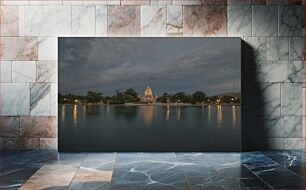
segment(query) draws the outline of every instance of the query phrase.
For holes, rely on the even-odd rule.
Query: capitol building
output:
[[[142,99],[141,100],[141,102],[146,103],[155,103],[157,97],[153,95],[153,93],[152,89],[148,86],[144,91],[144,95],[138,98]]]

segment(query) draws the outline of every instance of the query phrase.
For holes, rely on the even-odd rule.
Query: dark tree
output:
[[[201,91],[197,91],[191,96],[193,97],[193,101],[196,102],[203,102],[205,100],[206,96],[207,95],[203,92]]]

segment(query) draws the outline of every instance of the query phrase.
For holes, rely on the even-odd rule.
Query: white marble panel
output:
[[[107,36],[107,6],[101,5],[96,5],[96,36]]]
[[[141,7],[141,35],[144,36],[166,36],[166,6],[147,6],[147,5]]]
[[[37,82],[57,82],[57,62],[55,61],[38,61],[37,64]]]
[[[170,6],[167,6],[167,35],[170,36],[182,36],[183,34],[183,7],[179,5],[174,5]]]
[[[30,0],[1,0],[4,6],[5,5],[29,5]]]
[[[285,116],[285,127],[284,134],[286,138],[302,138],[304,136],[303,129],[303,116]]]
[[[57,60],[58,54],[58,38],[56,37],[39,37],[38,40],[38,59],[41,60]]]
[[[301,61],[290,61],[292,62],[286,61],[258,61],[256,64],[256,81],[259,82],[303,82],[304,78],[304,63]]]
[[[303,9],[304,9],[303,6],[297,5],[280,5],[279,8],[279,36],[302,36],[303,22],[303,16],[304,18]]]
[[[151,0],[151,5],[171,5],[172,4],[172,0]]]
[[[253,11],[252,30],[252,35],[255,36],[278,36],[278,6],[276,5],[254,5],[253,7]]]
[[[289,59],[289,38],[287,37],[268,37],[267,40],[267,60],[271,60],[288,61]]]
[[[0,80],[1,83],[7,82],[11,82],[12,80],[12,73],[11,66],[12,68],[11,63],[11,61],[0,61],[0,67],[1,65],[0,70],[1,68],[0,77],[1,77]]]
[[[119,0],[84,0],[84,4],[87,5],[120,5],[121,1]]]
[[[84,0],[63,0],[63,5],[83,5],[84,4]]]
[[[81,36],[83,35],[88,36],[94,36],[95,34],[95,6],[91,5],[87,6],[72,6],[72,35]]]
[[[26,36],[66,36],[71,34],[71,6],[61,6],[51,5],[49,6],[26,6],[24,12],[24,32]]]
[[[295,61],[303,61],[304,59],[303,51],[304,49],[304,38],[302,37],[290,37],[290,46],[289,59]]]
[[[30,0],[30,5],[61,5],[63,2],[63,0]]]
[[[13,61],[12,64],[12,82],[35,82],[36,80],[36,61]]]
[[[303,111],[302,109],[303,107],[303,88],[302,90],[303,83],[282,83],[281,86],[281,114],[285,116],[289,115],[293,116],[293,115],[297,116],[298,115],[302,115]]]
[[[51,113],[51,84],[49,83],[32,83],[30,87],[30,91],[31,95],[30,100],[30,115],[37,116],[49,116]]]
[[[287,150],[300,149],[304,149],[304,139],[302,138],[284,138],[284,149]]]
[[[14,116],[25,115],[29,115],[30,107],[30,88],[29,83],[1,83],[1,97],[0,95],[1,103],[1,111],[0,115],[5,116]]]
[[[232,6],[228,6],[228,35],[231,36],[239,36],[237,37],[244,36],[251,36],[252,26],[252,6],[250,5],[230,5]]]

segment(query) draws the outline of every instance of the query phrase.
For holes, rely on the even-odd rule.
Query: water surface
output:
[[[210,106],[206,107],[196,106],[172,106],[138,105],[136,106],[122,105],[59,105],[59,150],[62,151],[240,151],[241,137],[240,106]]]

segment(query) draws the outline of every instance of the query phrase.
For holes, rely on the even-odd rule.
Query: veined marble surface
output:
[[[253,36],[277,36],[278,34],[278,6],[276,5],[254,5],[253,8],[252,33]]]
[[[27,36],[64,36],[71,35],[71,24],[72,20],[71,11],[71,6],[58,6],[54,5],[54,6],[48,5],[50,6],[24,6],[24,15],[20,15],[20,17],[24,17],[24,34]]]
[[[89,6],[72,6],[72,35],[79,36],[94,36],[95,34],[95,21],[96,7],[92,5],[87,5]]]
[[[141,35],[144,36],[166,36],[166,10],[167,12],[166,6],[142,6],[141,9]]]
[[[174,36],[182,36],[183,34],[183,19],[182,17],[183,7],[179,5],[175,5],[171,6],[167,6],[167,35]]]
[[[50,83],[32,83],[30,89],[31,96],[30,103],[30,115],[37,116],[50,116],[51,112],[51,103],[50,105],[51,97],[51,87]]]
[[[252,26],[252,7],[250,4],[249,6],[243,5],[230,5],[232,6],[228,6],[228,35],[231,36],[251,36]]]
[[[1,36],[15,36],[19,35],[19,7],[17,6],[4,6],[2,7],[1,8],[1,30],[0,28]]]
[[[24,189],[30,188],[33,189],[42,188],[57,189],[102,189],[107,190],[114,189],[135,189],[139,190],[150,189],[264,189],[293,189],[300,190],[304,189],[304,177],[305,152],[301,151],[271,151],[236,153],[174,153],[170,152],[160,153],[59,153],[52,151],[29,151],[25,152],[3,152],[1,159],[2,168],[0,185],[1,189],[19,188]]]

